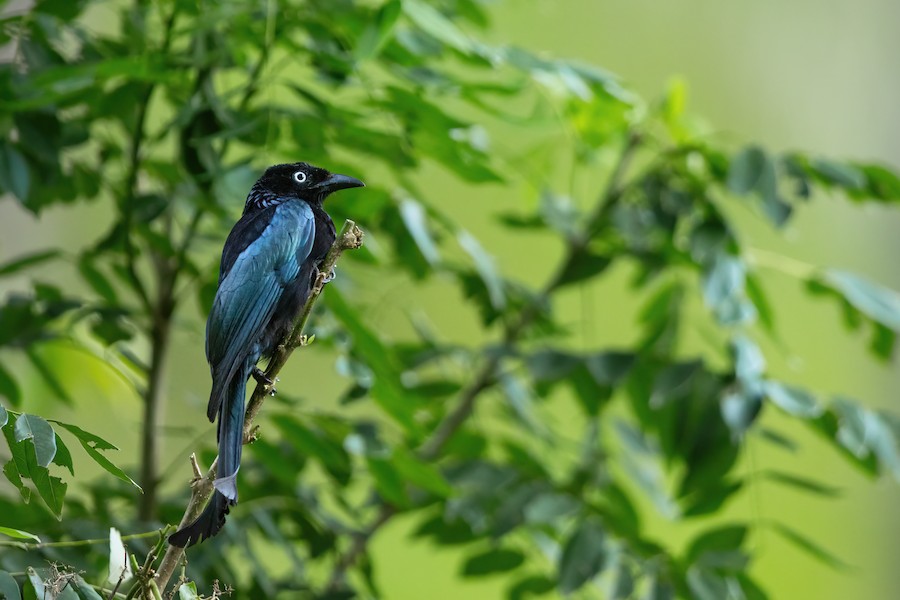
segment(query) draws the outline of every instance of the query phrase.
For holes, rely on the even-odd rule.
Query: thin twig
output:
[[[104,538],[100,538],[81,540],[73,540],[57,542],[42,542],[38,543],[7,541],[0,541],[0,547],[14,547],[26,550],[31,550],[45,548],[53,548],[76,547],[89,545],[109,543],[109,537]],[[120,537],[124,541],[134,539],[141,539],[158,535],[160,530],[154,530],[152,531],[127,535]]]
[[[265,374],[270,380],[274,380],[304,336],[303,332],[313,308],[321,293],[324,286],[323,278],[319,277],[301,311],[297,317],[289,334],[282,344],[278,346],[267,367]],[[320,273],[330,273],[345,250],[358,249],[362,244],[363,232],[353,221],[347,220],[319,268]],[[191,496],[179,526],[179,530],[194,521],[203,509],[213,492],[213,481],[216,475],[216,464],[214,463],[204,476],[193,481]],[[165,590],[178,564],[183,561],[184,549],[169,545],[153,581],[160,590]],[[270,393],[270,388],[259,383],[254,390],[245,413],[244,444],[253,441],[254,421],[265,399]],[[200,471],[194,456],[191,469],[196,473]]]
[[[505,329],[503,342],[507,345],[515,343],[540,313],[540,308],[552,293],[564,283],[564,276],[583,255],[591,239],[608,226],[611,214],[623,194],[624,188],[623,181],[633,157],[641,142],[641,136],[636,132],[631,132],[628,136],[607,184],[593,211],[586,221],[580,234],[570,239],[566,255],[557,269],[536,297],[522,309],[517,318]],[[455,408],[444,416],[431,435],[419,448],[418,455],[422,460],[431,461],[437,459],[447,443],[473,413],[476,403],[481,394],[495,385],[497,370],[502,360],[501,353],[492,353],[476,374],[469,385],[462,390]],[[382,502],[379,512],[373,520],[354,541],[334,566],[328,583],[327,591],[336,591],[342,583],[345,574],[365,552],[367,544],[379,529],[389,522],[396,512],[389,504]]]

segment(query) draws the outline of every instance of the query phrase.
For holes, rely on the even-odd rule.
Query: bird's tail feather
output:
[[[214,481],[215,491],[208,505],[197,519],[189,525],[171,535],[169,539],[170,544],[179,547],[191,546],[217,534],[225,524],[225,518],[231,508],[237,501],[236,478],[240,465],[242,451],[246,377],[235,377],[228,385],[224,404],[219,408],[218,445],[219,453],[217,465],[217,471],[221,476]]]
[[[225,518],[234,502],[229,500],[219,492],[215,491],[212,498],[200,516],[190,524],[169,536],[169,544],[182,548],[188,547],[214,536],[221,530],[225,523]]]
[[[237,495],[236,478],[240,465],[243,440],[243,433],[246,377],[235,377],[229,385],[225,404],[220,408],[218,430],[218,461],[217,472],[219,476],[214,482],[215,489],[234,503],[237,502]]]

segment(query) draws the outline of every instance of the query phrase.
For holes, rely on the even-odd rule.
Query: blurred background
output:
[[[494,25],[487,42],[514,44],[596,64],[621,76],[624,84],[646,98],[658,98],[676,81],[688,87],[689,113],[703,116],[711,138],[736,145],[755,140],[774,150],[797,150],[900,167],[900,71],[895,62],[900,53],[900,4],[887,0],[812,0],[739,2],[618,0],[508,0],[491,5]],[[780,538],[762,533],[753,539],[754,575],[767,586],[772,598],[894,598],[900,581],[893,557],[900,551],[900,488],[889,478],[872,482],[796,422],[770,414],[772,421],[794,435],[800,445],[790,467],[841,489],[838,497],[822,499],[763,483],[730,504],[724,517],[766,522],[775,513],[847,562],[846,569],[827,569]],[[804,301],[802,287],[790,278],[775,275],[769,288],[782,334],[780,342],[764,345],[773,375],[830,394],[851,393],[869,406],[895,409],[900,375],[895,364],[867,361],[858,338],[838,326],[838,307]],[[812,265],[831,265],[859,273],[899,290],[900,212],[877,205],[856,205],[838,197],[826,197],[800,209],[782,236],[748,211],[734,213],[748,246],[771,250]],[[495,214],[534,202],[527,189],[467,186],[428,166],[415,176],[438,204],[480,239],[504,272],[534,282],[552,264],[547,245],[498,232]],[[391,599],[501,598],[507,579],[462,580],[457,571],[464,551],[440,549],[409,537],[414,521],[399,517],[373,544],[380,561],[377,577]],[[164,414],[166,493],[179,488],[189,475],[185,457],[199,435],[209,443],[215,434],[204,418],[208,381],[200,322],[195,312],[177,329],[170,369],[170,392]],[[423,311],[448,338],[462,340],[480,336],[478,326],[441,283],[423,289],[399,277],[396,281],[367,279],[364,266],[349,266],[378,312],[379,327],[387,337],[402,338],[411,334],[407,311]],[[95,430],[122,447],[118,464],[129,465],[137,454],[139,399],[86,358],[56,356],[75,382],[74,396],[93,399],[72,412],[83,423],[91,412]],[[0,262],[58,241],[75,246],[96,236],[108,219],[98,204],[89,210],[52,207],[37,219],[10,201],[0,202]],[[565,296],[566,311],[585,336],[611,344],[632,342],[633,299],[625,288],[626,272]],[[302,401],[331,408],[344,385],[336,379],[332,357],[309,351],[280,385],[288,391],[296,380],[315,374],[314,396]],[[785,459],[779,452],[750,439],[740,469],[761,470]],[[659,537],[682,543],[687,533],[648,509],[646,527]],[[48,393],[36,376],[22,385],[30,412],[45,414],[40,398]],[[41,274],[77,286],[74,276],[50,267]],[[15,288],[23,279],[0,282],[0,292]],[[558,417],[578,431],[575,413]],[[100,10],[91,17],[102,30],[104,14]],[[256,167],[285,158],[266,155]],[[236,216],[243,198],[232,199]]]

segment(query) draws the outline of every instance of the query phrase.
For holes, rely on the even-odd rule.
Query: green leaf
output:
[[[80,600],[103,600],[103,599],[94,588],[90,585],[79,575],[75,577],[74,581],[70,581],[70,588],[74,588],[74,590]]]
[[[402,0],[403,12],[421,29],[433,37],[447,45],[465,54],[471,54],[475,49],[475,43],[449,19],[430,4],[421,0]]]
[[[105,275],[98,269],[94,265],[90,256],[85,255],[78,261],[78,270],[83,278],[93,290],[98,295],[112,305],[118,305],[118,299],[116,291]]]
[[[132,485],[140,491],[142,491],[141,487],[120,468],[109,460],[100,450],[118,450],[117,447],[102,438],[84,430],[77,426],[60,422],[54,420],[53,422],[66,429],[76,437],[87,454],[100,466],[105,470],[117,478]]]
[[[419,459],[400,447],[394,449],[391,459],[399,474],[407,481],[425,490],[441,497],[451,496],[453,490],[435,466]]]
[[[457,233],[457,239],[462,249],[466,251],[472,259],[476,270],[487,288],[491,304],[496,310],[502,310],[506,304],[503,282],[496,268],[494,258],[487,253],[475,237],[463,229]]]
[[[179,600],[199,600],[199,595],[196,586],[194,582],[185,582],[178,588]]]
[[[508,600],[525,600],[537,596],[546,595],[554,589],[554,582],[548,577],[541,575],[533,575],[520,580],[510,587],[507,592],[507,596]]]
[[[468,557],[462,567],[461,575],[465,577],[478,577],[513,571],[524,563],[526,557],[519,551],[501,548],[490,550]]]
[[[51,476],[48,469],[37,464],[33,445],[27,442],[25,455],[27,464],[27,473],[42,499],[57,519],[61,519],[64,498],[68,486],[59,478]]]
[[[37,463],[40,467],[48,467],[56,454],[57,450],[55,433],[47,421],[34,415],[23,414],[17,418],[15,425],[15,437],[17,443],[28,439],[33,442]]]
[[[27,162],[21,153],[12,144],[4,143],[0,146],[0,190],[9,191],[24,203],[27,199],[30,187],[30,174]]]
[[[735,194],[744,195],[755,189],[763,175],[769,161],[767,154],[760,147],[750,146],[740,151],[732,160],[728,174],[727,181],[728,188]]]
[[[849,303],[873,320],[884,325],[894,331],[900,331],[900,295],[892,290],[885,288],[857,275],[844,271],[829,269],[823,275],[825,284],[839,292]]]
[[[756,420],[763,406],[761,395],[744,390],[734,390],[722,396],[721,405],[722,418],[737,439],[744,434]]]
[[[560,558],[558,570],[558,587],[563,594],[568,594],[576,591],[602,571],[607,561],[604,532],[600,525],[590,519],[580,524],[565,544]]]
[[[367,467],[375,482],[375,487],[378,492],[387,502],[399,506],[407,506],[409,503],[409,498],[406,491],[405,483],[394,465],[387,459],[369,456],[367,459]]]
[[[718,574],[710,570],[695,566],[688,568],[687,577],[687,582],[692,594],[692,598],[698,600],[737,600],[734,595],[730,594],[725,580]]]
[[[410,199],[407,199],[400,202],[399,207],[399,211],[405,225],[411,236],[415,242],[419,250],[428,262],[433,265],[440,261],[440,256],[435,242],[427,224],[426,211],[420,203]]]
[[[392,36],[397,22],[402,10],[402,2],[398,0],[390,0],[379,8],[373,20],[367,25],[358,41],[354,50],[354,56],[357,61],[368,60],[378,55],[383,47]]]
[[[840,488],[832,486],[804,477],[776,470],[768,470],[763,473],[765,478],[771,481],[807,492],[826,497],[835,497],[839,496],[841,492]]]
[[[13,406],[18,406],[21,402],[21,392],[16,382],[8,371],[0,364],[0,396],[2,396]]]
[[[848,565],[843,561],[794,529],[780,523],[772,523],[773,529],[788,541],[814,558],[818,560],[827,566],[840,570],[848,569]]]
[[[0,429],[7,424],[9,415],[7,410],[0,404]]]
[[[727,525],[708,530],[695,537],[688,548],[685,555],[685,562],[692,564],[700,560],[703,555],[710,552],[721,552],[739,550],[745,541],[748,531],[747,525]]]
[[[31,540],[37,543],[41,542],[40,538],[36,535],[22,530],[0,526],[0,534],[6,535],[6,536],[18,539],[24,539]]]
[[[867,182],[865,174],[854,166],[844,163],[823,159],[812,160],[811,165],[815,172],[827,181],[844,188],[849,191],[859,190],[865,187]]]
[[[13,577],[7,571],[0,571],[0,600],[20,600],[21,597],[18,585]]]
[[[0,276],[5,276],[14,274],[24,269],[55,259],[61,255],[60,250],[52,249],[38,252],[22,256],[7,262],[0,266]]]
[[[792,386],[785,385],[772,381],[767,381],[764,385],[764,391],[769,400],[791,415],[803,418],[815,418],[823,414],[823,408],[812,394],[802,389]]]
[[[127,550],[122,540],[120,532],[112,526],[109,531],[109,569],[106,583],[114,586],[121,582],[129,581],[133,576]]]
[[[524,513],[525,519],[528,523],[537,524],[553,524],[577,511],[581,504],[574,498],[566,494],[550,492],[538,495],[525,506]]]

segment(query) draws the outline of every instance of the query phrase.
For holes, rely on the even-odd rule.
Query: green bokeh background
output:
[[[884,0],[820,0],[717,2],[710,0],[511,0],[496,3],[491,42],[512,43],[597,64],[623,76],[625,83],[646,98],[659,97],[674,75],[688,83],[691,112],[705,117],[718,139],[736,143],[756,140],[775,150],[791,148],[900,166],[900,35],[900,3]],[[832,571],[772,534],[755,536],[755,574],[776,599],[895,598],[900,581],[893,556],[900,551],[900,522],[894,509],[900,502],[900,488],[893,480],[871,482],[809,433],[768,410],[766,423],[794,435],[801,445],[794,455],[749,440],[740,469],[752,474],[772,465],[822,480],[843,489],[838,499],[821,499],[763,483],[753,484],[727,507],[725,519],[764,521],[778,517],[840,556],[850,567]],[[871,363],[864,351],[865,340],[842,330],[837,306],[809,300],[788,276],[773,274],[767,279],[783,340],[765,345],[773,376],[828,394],[846,393],[872,406],[897,408],[894,396],[900,380],[896,366]],[[877,206],[857,207],[840,198],[820,198],[800,211],[782,236],[740,206],[735,208],[748,245],[790,256],[806,263],[850,269],[900,290],[900,271],[895,258],[900,250],[900,212]],[[541,281],[559,249],[547,240],[499,232],[492,215],[535,202],[532,192],[514,187],[465,188],[437,169],[425,168],[419,177],[448,212],[481,239],[506,273],[530,281]],[[440,550],[407,537],[415,522],[398,518],[374,542],[377,573],[387,599],[501,598],[508,579],[462,580],[457,575],[463,552]],[[174,339],[162,465],[170,465],[169,492],[188,478],[185,455],[199,433],[215,439],[203,416],[208,385],[200,322],[187,314]],[[137,454],[140,407],[138,399],[91,360],[57,349],[46,349],[72,377],[78,413],[52,415],[73,422],[98,421],[91,429],[122,446],[121,464],[133,464]],[[377,304],[374,316],[383,330],[396,336],[409,335],[407,312],[422,311],[448,338],[461,340],[481,335],[477,322],[450,288],[437,283],[422,290],[405,281],[374,281],[356,266],[353,273]],[[100,204],[87,209],[53,208],[38,221],[7,200],[0,204],[0,260],[62,239],[76,247],[104,228],[108,218]],[[618,270],[599,283],[570,292],[562,300],[576,330],[594,345],[624,345],[633,340],[634,301],[625,290],[627,271]],[[312,391],[303,401],[332,410],[342,386],[326,353],[310,351],[295,359],[282,384],[289,391],[291,378],[304,378]],[[680,548],[691,529],[673,526],[645,505],[646,531]],[[28,411],[60,410],[35,377],[23,389]],[[579,431],[576,411],[556,416]],[[53,268],[39,272],[42,277],[66,277]],[[243,201],[235,198],[235,214]]]

